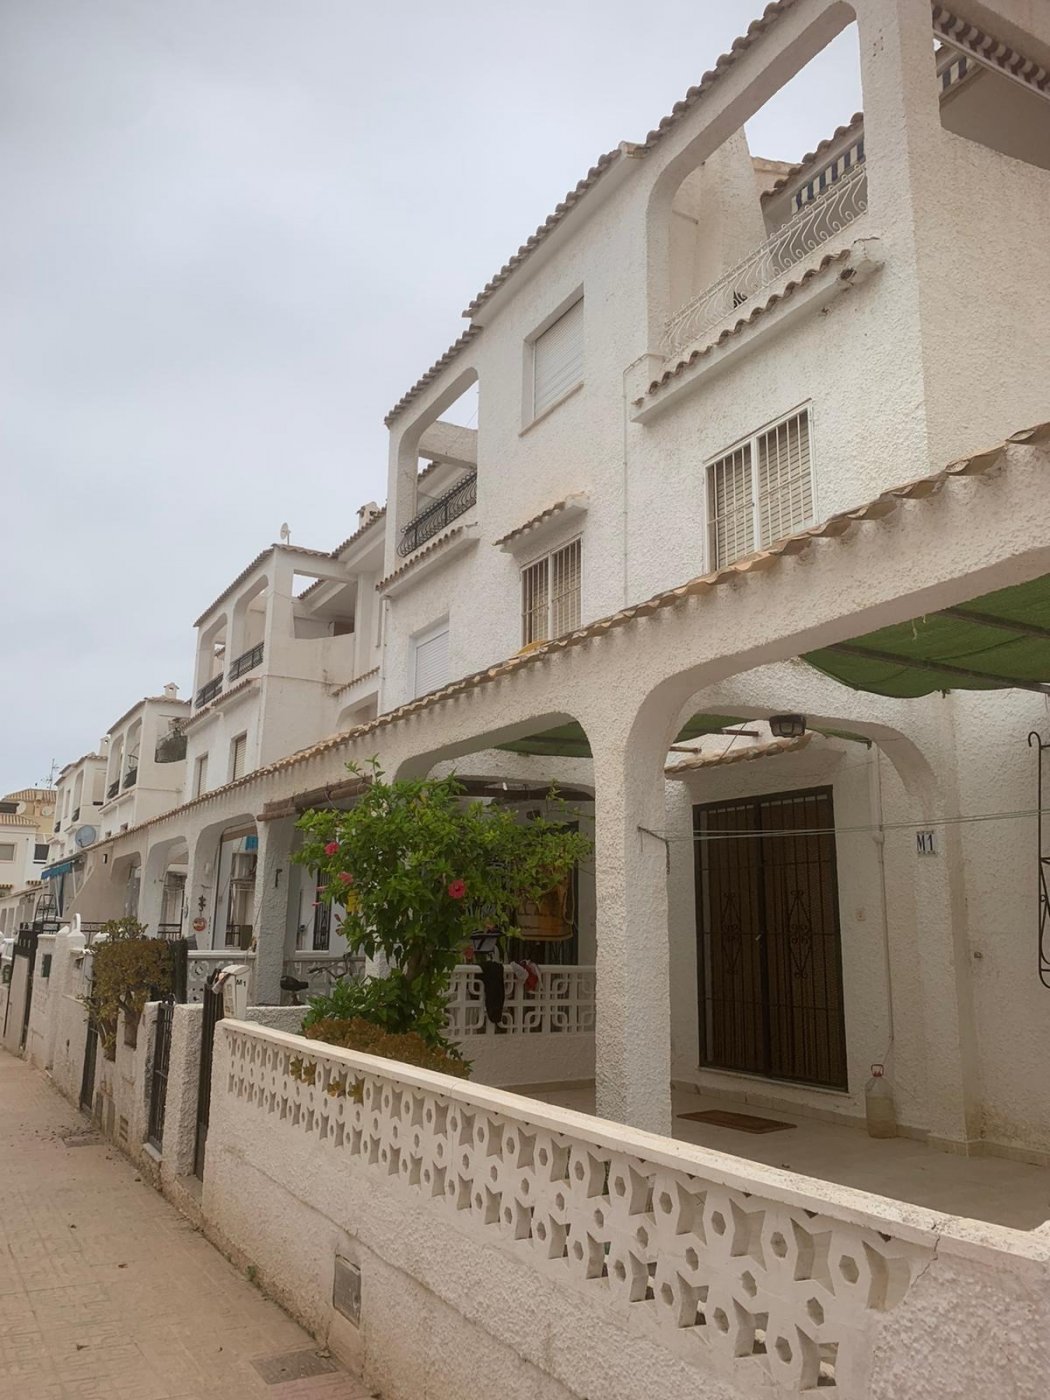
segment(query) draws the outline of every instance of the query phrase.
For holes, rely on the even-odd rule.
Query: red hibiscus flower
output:
[[[464,898],[467,892],[467,888],[465,882],[461,879],[456,879],[451,882],[448,887],[448,893],[449,897],[455,900],[460,900]]]
[[[341,883],[345,885],[349,885],[353,884],[354,878],[352,874],[348,872],[343,871],[338,873],[338,878]]]
[[[324,851],[327,856],[333,856],[339,851],[339,843],[335,841],[331,841],[324,846]]]

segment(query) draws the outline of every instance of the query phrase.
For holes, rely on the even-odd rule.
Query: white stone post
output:
[[[596,1111],[602,1117],[667,1135],[671,1128],[670,1071],[670,1031],[666,819],[663,759],[666,746],[650,735],[640,741],[620,728],[605,730],[586,727],[594,756],[595,789],[596,987]]]
[[[254,897],[253,930],[256,947],[254,1001],[262,1005],[280,1004],[280,979],[283,973],[287,936],[291,857],[295,835],[295,817],[284,817],[258,823],[258,848]]]

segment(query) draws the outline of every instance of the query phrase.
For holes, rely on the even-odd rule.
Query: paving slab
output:
[[[364,1400],[375,1393],[339,1367],[308,1334],[255,1288],[186,1220],[145,1182],[116,1148],[100,1139],[43,1074],[4,1051],[0,1053],[0,1400],[326,1400]]]

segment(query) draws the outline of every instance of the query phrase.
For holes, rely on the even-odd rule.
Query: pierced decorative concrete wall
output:
[[[1050,1361],[1050,1242],[1045,1237],[958,1220],[609,1124],[523,1098],[228,1020],[218,1027],[204,1203],[206,1226],[229,1250],[256,1265],[264,1282],[305,1324],[360,1363],[385,1396],[461,1400],[492,1396],[718,1397],[793,1394],[832,1386],[847,1400],[889,1400],[907,1391],[929,1397],[998,1394],[1007,1373],[1014,1395],[1040,1393]],[[330,1299],[337,1254],[361,1267],[363,1303],[359,1331],[334,1316]],[[1018,1327],[1004,1326],[1004,1299],[1018,1309]]]

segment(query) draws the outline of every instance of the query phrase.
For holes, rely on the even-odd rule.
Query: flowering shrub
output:
[[[344,905],[347,915],[341,928],[350,946],[372,958],[382,952],[392,966],[386,977],[337,985],[329,996],[314,998],[303,1025],[311,1027],[331,1019],[361,1019],[394,1035],[416,1033],[428,1046],[449,1050],[443,1031],[446,999],[453,970],[473,933],[511,931],[518,908],[558,887],[591,849],[589,840],[549,820],[520,821],[508,808],[463,800],[463,788],[455,777],[387,782],[376,764],[371,765],[371,784],[348,811],[309,811],[298,821],[306,840],[294,860],[317,871],[323,886],[319,898]]]
[[[104,923],[93,949],[91,990],[84,1000],[95,1023],[106,1059],[114,1059],[119,1012],[123,1011],[127,1020],[134,1024],[138,1022],[146,1002],[153,995],[164,996],[173,989],[173,966],[171,945],[161,940],[148,937],[143,926],[134,919],[127,918]]]

